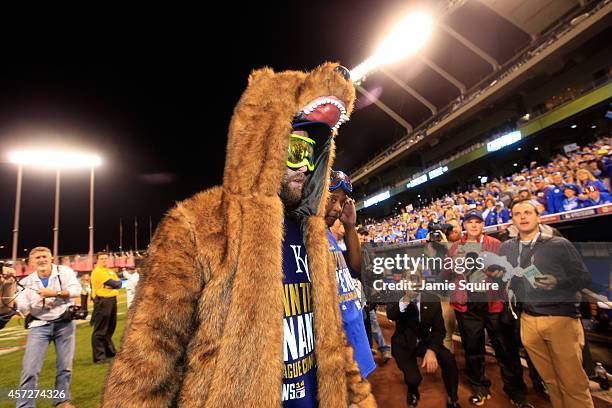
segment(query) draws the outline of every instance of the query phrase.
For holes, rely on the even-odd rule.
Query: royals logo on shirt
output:
[[[282,394],[283,408],[303,408],[315,406],[317,393],[316,374],[315,342],[312,303],[312,289],[308,266],[308,258],[299,229],[293,221],[285,219],[285,241],[283,247],[283,306],[284,310],[283,323],[283,377]]]

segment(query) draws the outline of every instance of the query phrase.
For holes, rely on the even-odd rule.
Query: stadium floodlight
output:
[[[8,155],[10,160],[13,164],[50,168],[65,168],[88,167],[98,167],[101,163],[101,158],[96,155],[73,152],[69,151],[51,150],[33,150],[31,151],[17,151]]]
[[[19,222],[23,166],[53,169],[56,171],[56,176],[53,239],[53,256],[57,258],[58,254],[59,228],[60,190],[61,170],[73,168],[90,168],[90,210],[89,233],[89,261],[93,263],[93,236],[94,230],[93,221],[94,187],[94,169],[102,164],[102,160],[99,156],[91,154],[80,153],[72,151],[52,150],[26,150],[16,151],[9,154],[9,160],[18,166],[15,213],[14,218],[12,259],[16,261],[18,242]]]
[[[381,43],[374,54],[368,58],[363,62],[351,70],[351,79],[357,83],[370,72],[382,65],[389,64],[415,53],[425,44],[431,33],[433,24],[431,16],[422,12],[413,12],[400,21]]]

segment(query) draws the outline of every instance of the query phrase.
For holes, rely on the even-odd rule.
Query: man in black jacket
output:
[[[529,199],[512,203],[512,221],[519,233],[517,237],[503,243],[500,249],[500,255],[505,256],[514,267],[519,266],[523,272],[523,277],[513,279],[512,286],[522,303],[523,309],[520,320],[521,340],[537,370],[546,384],[553,407],[576,408],[594,407],[590,394],[588,378],[582,366],[582,350],[585,341],[584,332],[581,324],[577,298],[578,292],[591,282],[591,277],[578,252],[570,242],[564,238],[554,236],[540,226],[538,210]]]
[[[436,372],[439,364],[442,370],[442,376],[448,396],[447,407],[459,407],[457,394],[458,384],[458,368],[453,355],[443,344],[446,332],[440,302],[437,296],[425,292],[421,293],[409,291],[399,302],[387,304],[387,317],[397,323],[392,339],[392,353],[399,367],[403,371],[405,381],[408,387],[408,396],[407,401],[409,407],[416,407],[420,396],[418,387],[422,379],[416,357],[423,358],[421,368],[425,369],[426,374]],[[421,286],[418,282],[416,287]]]

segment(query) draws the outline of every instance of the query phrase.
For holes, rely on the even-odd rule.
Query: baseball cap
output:
[[[300,118],[296,118],[292,123],[292,130],[302,130],[307,131],[310,138],[314,140],[320,146],[330,137],[332,133],[332,129],[328,124],[324,122],[310,121]]]
[[[598,187],[591,185],[592,186],[588,186],[585,188],[585,192],[590,193],[588,192],[600,191]]]
[[[473,209],[469,209],[471,210],[467,211],[464,217],[464,221],[466,221],[472,218],[477,218],[481,221],[484,221],[482,214],[480,211]]]
[[[564,185],[564,190],[566,189],[570,189],[576,191],[574,192],[579,193],[579,187],[575,184],[574,184],[569,183]]]

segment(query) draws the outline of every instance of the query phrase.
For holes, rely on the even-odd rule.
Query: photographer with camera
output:
[[[0,294],[1,298],[0,307],[0,330],[10,321],[13,316],[17,313],[14,306],[15,281],[15,273],[14,269],[5,266],[4,262],[0,262]]]
[[[17,297],[17,306],[20,313],[26,316],[26,322],[30,322],[26,348],[23,360],[19,390],[36,390],[38,386],[38,377],[50,342],[55,343],[56,361],[56,370],[55,391],[53,400],[55,407],[66,408],[74,407],[70,402],[70,385],[72,374],[72,364],[75,348],[75,324],[72,320],[74,312],[72,298],[79,297],[81,288],[72,269],[68,267],[53,264],[51,251],[45,247],[36,247],[29,252],[29,264],[37,270],[20,281],[20,285],[24,288]],[[32,398],[20,398],[17,403],[17,407],[35,407],[36,400]]]
[[[448,235],[450,231],[452,231],[453,227],[452,225],[443,223],[437,218],[429,222],[427,229],[427,234],[425,238],[427,242],[439,242],[448,243]]]

